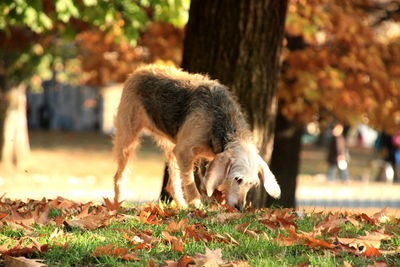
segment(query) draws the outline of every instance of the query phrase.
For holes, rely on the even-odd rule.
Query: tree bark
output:
[[[275,200],[271,198],[267,201],[267,206],[274,205],[289,208],[294,208],[296,204],[295,199],[295,195],[297,182],[297,176],[300,164],[301,139],[303,132],[303,126],[296,123],[285,118],[282,114],[278,113],[276,123],[274,145],[270,165],[271,170],[277,178],[277,180],[281,187],[282,191],[282,195],[280,199]]]
[[[223,0],[192,0],[189,13],[189,20],[186,26],[182,68],[192,73],[204,73],[226,85],[233,91],[244,111],[253,132],[255,141],[261,155],[266,161],[270,158],[273,143],[274,127],[277,105],[276,96],[277,82],[280,70],[279,58],[283,35],[287,4],[286,0],[277,1],[271,0],[239,0],[235,1]],[[250,198],[254,206],[260,207],[266,205],[266,194],[261,186],[258,191]]]
[[[219,79],[222,83],[230,87],[235,94],[246,113],[254,134],[255,141],[260,150],[261,155],[268,159],[271,155],[273,140],[274,119],[276,114],[276,91],[279,72],[279,57],[283,34],[287,3],[286,1],[257,0],[245,1],[228,1],[196,0],[191,2],[188,22],[186,29],[182,67],[190,72],[208,73],[211,78]]]

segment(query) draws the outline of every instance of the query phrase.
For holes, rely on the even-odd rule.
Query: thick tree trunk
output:
[[[0,97],[0,156],[1,162],[5,167],[18,166],[29,153],[30,150],[27,125],[26,106],[26,101],[25,86],[22,84],[7,90],[1,90]]]
[[[182,68],[190,72],[207,73],[211,78],[219,80],[234,92],[247,116],[253,131],[255,140],[262,156],[268,161],[272,151],[275,118],[276,114],[276,91],[279,72],[279,55],[282,42],[287,5],[287,1],[261,0],[240,0],[236,1],[222,0],[192,0],[189,15],[189,20],[186,28]],[[264,206],[266,202],[266,194],[261,186],[260,190],[251,198],[254,206]]]
[[[254,133],[254,137],[262,155],[267,159],[271,156],[274,124],[274,120],[276,113],[276,96],[277,80],[279,72],[279,56],[282,40],[287,5],[286,1],[256,0],[248,1],[228,1],[196,0],[191,2],[188,24],[186,30],[182,67],[191,72],[207,73],[213,78],[218,79],[235,93],[247,116]]]

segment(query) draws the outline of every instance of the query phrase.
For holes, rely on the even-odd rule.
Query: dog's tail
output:
[[[281,190],[279,185],[276,180],[275,175],[272,173],[267,164],[259,155],[258,158],[261,172],[261,176],[263,184],[264,187],[268,194],[277,199],[279,199],[281,195]]]

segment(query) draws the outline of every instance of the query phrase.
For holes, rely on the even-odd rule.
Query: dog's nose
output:
[[[240,211],[243,210],[243,205],[236,204],[235,207],[237,209]]]

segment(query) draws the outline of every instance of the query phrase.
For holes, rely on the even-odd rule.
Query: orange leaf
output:
[[[171,241],[172,247],[172,249],[178,252],[183,253],[183,244],[182,240],[178,239],[175,239]]]
[[[107,198],[103,198],[104,201],[107,209],[112,210],[118,210],[120,206],[120,203],[113,203]]]
[[[185,255],[179,260],[179,261],[177,265],[177,267],[185,267],[189,266],[190,263],[193,263],[193,259]]]
[[[126,261],[130,261],[134,260],[137,261],[141,260],[140,258],[136,257],[136,254],[134,253],[128,253],[130,254],[126,254],[121,257],[122,259]]]
[[[111,249],[113,248],[113,244],[110,244],[106,246],[99,246],[95,248],[91,255],[93,257],[108,255],[109,257],[111,254]]]
[[[112,251],[112,255],[117,256],[122,256],[127,254],[129,250],[130,249],[124,248],[116,247],[118,248],[116,248]]]
[[[366,245],[366,247],[364,251],[363,250],[362,255],[364,255],[368,257],[373,257],[382,255],[381,254],[381,252],[376,248]]]
[[[182,232],[182,231],[186,226],[188,222],[188,220],[187,219],[183,219],[178,223],[175,222],[177,221],[173,221],[167,226],[166,230],[170,232]]]
[[[169,243],[170,241],[173,250],[183,253],[183,244],[182,240],[177,238],[178,237],[173,236],[169,233],[165,231],[162,231],[162,234]]]

